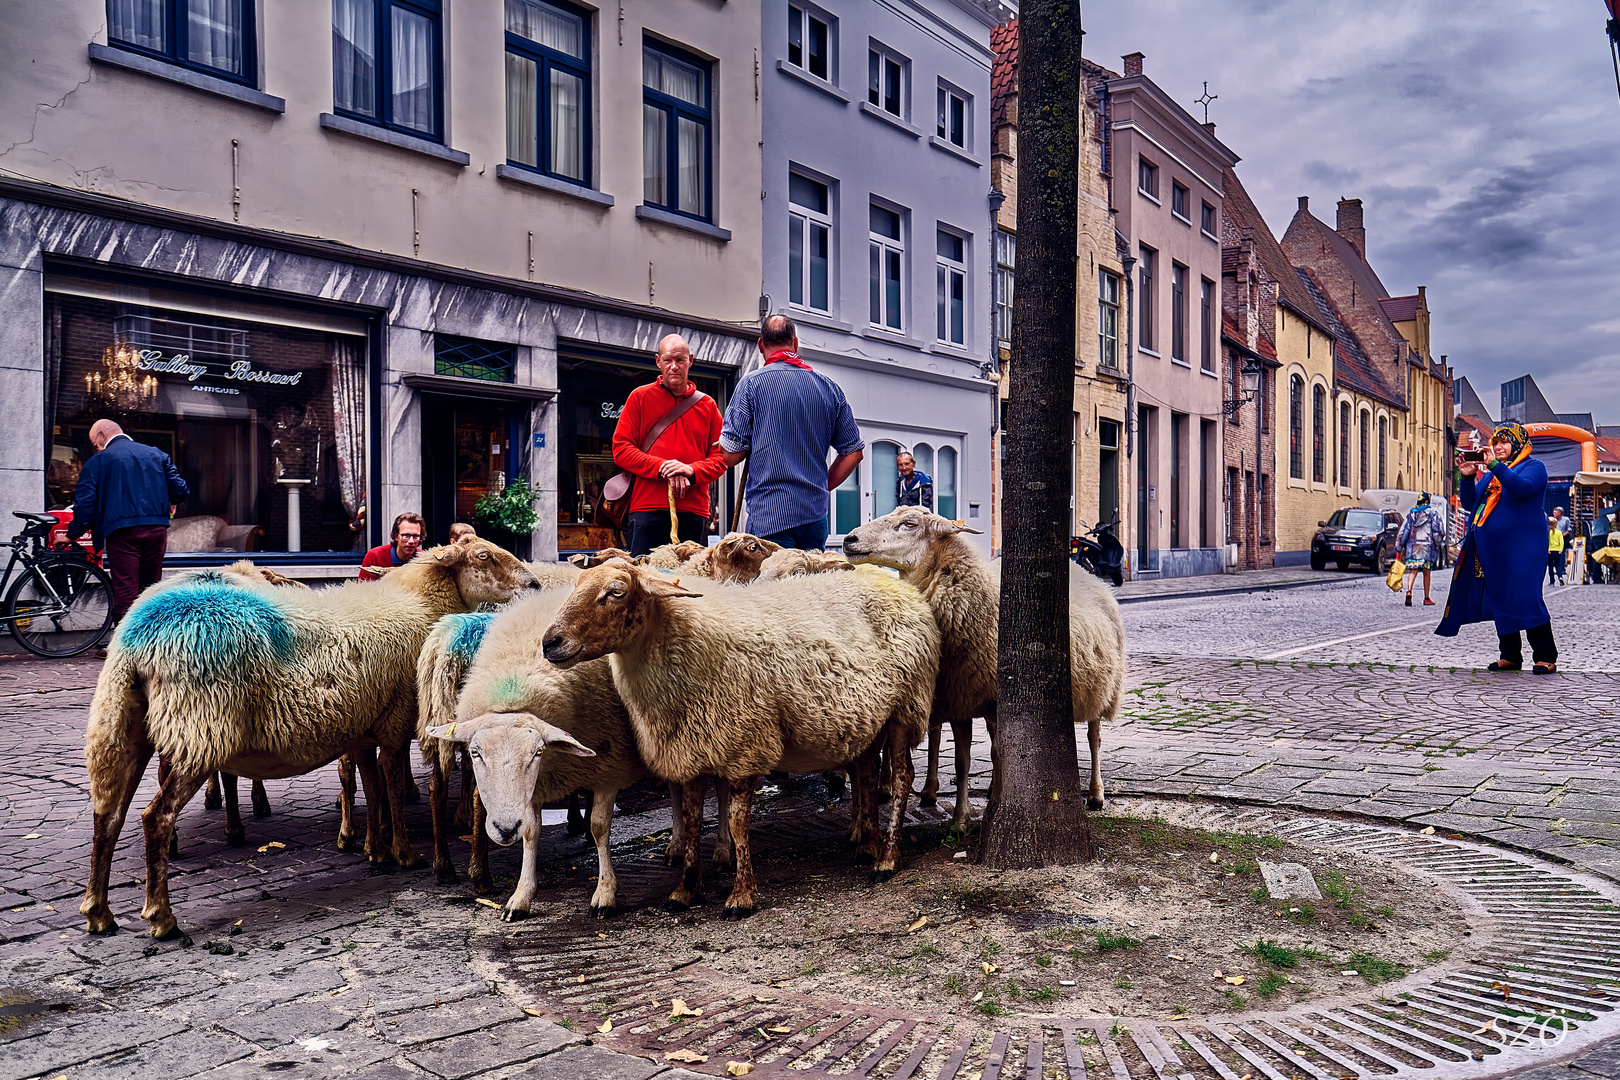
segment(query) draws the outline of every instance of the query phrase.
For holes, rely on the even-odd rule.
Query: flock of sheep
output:
[[[617,905],[608,834],[617,791],[649,775],[670,782],[674,806],[669,858],[683,869],[668,904],[675,910],[703,902],[698,841],[708,781],[718,788],[720,831],[712,862],[736,868],[723,916],[745,918],[757,904],[748,835],[754,776],[847,769],[852,783],[851,837],[884,880],[899,868],[899,834],[914,778],[910,751],[932,732],[925,803],[936,794],[940,728],[951,723],[957,748],[955,821],[965,825],[971,719],[983,716],[994,734],[999,574],[952,522],[917,508],[903,508],[847,534],[843,554],[785,550],[739,533],[710,548],[677,544],[638,562],[613,551],[580,564],[527,564],[484,540],[428,550],[379,581],[308,591],[246,563],[178,575],[145,592],[117,630],[91,706],[86,745],[94,814],[92,862],[82,910],[92,934],[117,930],[106,895],[112,852],[150,757],[160,756],[160,790],[142,814],[147,864],[144,916],[155,938],[177,933],[166,880],[176,815],[216,772],[260,780],[303,774],[342,757],[345,775],[342,844],[352,838],[353,773],[357,768],[367,797],[365,849],[373,862],[419,863],[403,823],[413,737],[432,768],[433,865],[440,882],[453,883],[447,778],[461,754],[464,797],[476,780],[469,878],[488,892],[487,844],[524,842],[521,878],[503,911],[511,919],[535,903],[541,805],[583,790],[592,796],[589,824],[600,862],[590,913],[609,914]],[[1103,583],[1077,572],[1070,577],[1071,676],[1075,722],[1086,722],[1091,752],[1089,808],[1101,808],[1100,723],[1117,713],[1125,679],[1124,632],[1116,603]],[[228,785],[231,836],[241,842],[233,786]]]

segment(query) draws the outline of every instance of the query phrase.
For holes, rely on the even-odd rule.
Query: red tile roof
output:
[[[1405,408],[1404,394],[1389,387],[1382,375],[1364,353],[1355,335],[1342,322],[1332,302],[1321,287],[1311,270],[1299,268],[1296,274],[1315,302],[1322,321],[1328,326],[1335,340],[1335,375],[1338,382],[1358,392],[1399,408]]]
[[[1494,429],[1491,423],[1485,419],[1460,414],[1457,420],[1457,430],[1459,446],[1463,444],[1466,433],[1471,431],[1477,433],[1481,445],[1487,444]]]
[[[1595,436],[1598,453],[1598,459],[1600,463],[1620,463],[1620,438],[1600,436]]]
[[[992,70],[991,101],[993,128],[1006,122],[1006,99],[1017,94],[1018,30],[1018,21],[1014,19],[991,30],[991,43],[995,57]]]
[[[1387,318],[1393,323],[1416,320],[1419,297],[1415,294],[1410,296],[1387,298],[1381,298],[1379,302]]]

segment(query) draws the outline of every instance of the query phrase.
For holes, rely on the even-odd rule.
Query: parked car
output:
[[[1331,560],[1341,571],[1353,564],[1361,564],[1371,571],[1386,573],[1396,557],[1396,540],[1401,518],[1399,513],[1354,507],[1338,509],[1328,520],[1320,522],[1311,547],[1311,567],[1322,571]]]

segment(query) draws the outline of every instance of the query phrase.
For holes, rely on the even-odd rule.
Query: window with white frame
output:
[[[643,111],[644,203],[702,219],[709,217],[710,102],[708,65],[697,58],[665,46],[648,44],[643,49],[644,105]]]
[[[1201,231],[1213,238],[1217,236],[1217,212],[1215,207],[1207,202],[1203,202],[1201,212]]]
[[[787,42],[788,46],[787,62],[820,79],[831,81],[832,76],[831,53],[833,42],[831,22],[819,12],[797,5],[789,5],[788,10]]]
[[[830,311],[829,273],[831,224],[829,186],[797,173],[789,175],[789,302],[794,305],[822,312]]]
[[[588,185],[589,181],[590,52],[588,17],[583,10],[544,0],[505,0],[506,38],[507,154],[510,163]]]
[[[1121,278],[1107,269],[1099,269],[1098,285],[1099,367],[1118,371],[1120,366],[1119,361],[1120,288]]]
[[[943,229],[937,231],[936,300],[936,335],[939,341],[960,345],[965,343],[965,326],[966,240],[962,235]]]
[[[1183,363],[1187,362],[1188,331],[1188,267],[1173,261],[1171,279],[1171,351],[1172,359]]]
[[[253,27],[254,5],[246,0],[107,0],[108,40],[111,45],[223,78],[252,85],[255,77],[256,60]]]
[[[869,51],[868,80],[868,103],[896,117],[904,117],[906,111],[904,86],[907,64],[904,58],[873,43]]]
[[[870,324],[895,330],[903,330],[902,291],[904,253],[901,213],[873,203],[870,209],[870,247],[869,252]]]
[[[1139,157],[1138,180],[1138,190],[1142,193],[1157,201],[1158,197],[1158,166],[1143,157]]]
[[[966,148],[970,113],[968,96],[951,87],[942,86],[937,89],[937,137],[961,148]]]
[[[995,238],[996,272],[995,283],[995,332],[999,341],[1010,342],[1012,330],[1012,315],[1014,299],[1017,240],[1015,235],[997,230]]]
[[[1214,283],[1209,279],[1201,277],[1200,326],[1200,349],[1201,371],[1214,373],[1215,311],[1215,302]]]

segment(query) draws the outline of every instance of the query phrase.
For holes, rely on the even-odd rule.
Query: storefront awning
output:
[[[484,400],[547,401],[557,396],[557,390],[553,388],[522,386],[480,379],[416,373],[403,375],[401,382],[420,392]]]

